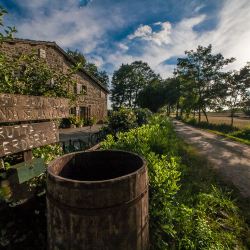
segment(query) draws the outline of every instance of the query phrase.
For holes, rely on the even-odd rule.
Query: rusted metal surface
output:
[[[148,219],[148,177],[145,161],[137,155],[122,151],[94,151],[92,152],[82,152],[65,155],[51,163],[48,169],[47,186],[48,238],[48,249],[51,250],[106,250],[147,250],[149,245]]]
[[[0,123],[9,122],[13,122],[33,120],[46,120],[53,119],[64,118],[69,116],[69,100],[62,98],[56,98],[36,96],[31,96],[8,94],[4,94],[0,93]]]
[[[53,143],[57,142],[59,137],[58,132],[57,126],[55,122],[43,122],[39,123],[25,124],[17,125],[0,127],[0,157],[24,151],[30,150],[30,149]]]

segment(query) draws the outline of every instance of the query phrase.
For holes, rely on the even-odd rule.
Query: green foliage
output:
[[[182,121],[193,126],[200,128],[206,129],[217,132],[217,131],[220,132],[221,135],[224,135],[232,139],[236,139],[234,140],[241,139],[238,141],[248,144],[250,144],[250,130],[249,128],[243,129],[240,130],[240,129],[236,127],[232,127],[231,125],[225,124],[214,124],[202,121],[203,122],[198,122],[197,120],[193,118],[194,119],[182,119]]]
[[[93,63],[88,63],[85,57],[80,51],[76,50],[75,51],[68,49],[67,52],[67,54],[71,56],[76,62],[80,63],[83,68],[90,74],[103,84],[104,86],[108,88],[109,84],[109,78],[106,71],[102,71],[98,70],[97,66]]]
[[[59,144],[56,144],[52,145],[48,145],[33,149],[32,148],[33,156],[36,158],[43,158],[46,164],[50,162],[56,158],[62,155],[63,153],[61,146]]]
[[[155,80],[155,81],[148,85],[143,88],[139,93],[137,102],[139,106],[143,108],[147,108],[151,110],[152,112],[156,112],[162,107],[166,104],[167,100],[166,91],[166,87],[164,83],[158,80]]]
[[[128,131],[128,130],[137,126],[135,112],[134,114],[133,110],[124,108],[120,108],[119,110],[115,111],[112,112],[108,119],[108,128],[109,132],[115,134],[120,131]]]
[[[193,118],[189,119],[182,119],[184,122],[193,126],[205,129],[214,130],[220,131],[220,132],[225,133],[229,133],[240,130],[236,127],[232,127],[231,125],[223,123],[219,124],[209,123],[204,121],[200,122],[197,121],[197,119]]]
[[[152,115],[152,113],[149,109],[145,108],[144,109],[140,108],[136,109],[135,108],[134,112],[136,116],[136,121],[138,125],[138,126],[142,126],[143,124],[147,124],[149,121]]]
[[[86,124],[84,125],[92,126],[96,124],[97,123],[97,119],[94,117],[90,117],[86,122]]]
[[[64,121],[65,124],[73,125],[77,125],[75,126],[78,127],[85,125],[85,123],[84,119],[79,117],[80,116],[72,115],[65,120]]]
[[[225,79],[227,78],[227,74],[223,72],[222,68],[235,60],[234,58],[225,59],[221,54],[212,54],[212,44],[207,47],[198,46],[196,51],[191,50],[185,52],[186,56],[185,58],[179,58],[177,65],[177,70],[176,74],[180,81],[181,85],[181,89],[183,100],[183,110],[185,107],[190,113],[190,110],[199,110],[199,114],[201,111],[206,114],[206,108],[215,108],[218,103],[218,99],[223,98],[226,94],[227,89],[225,83]]]
[[[7,39],[11,39],[13,38],[13,34],[17,32],[16,28],[14,27],[7,26],[6,28],[3,22],[4,15],[8,13],[1,5],[0,7],[0,28],[1,26],[4,30],[4,33],[0,32],[0,44],[3,40]]]
[[[249,107],[245,107],[243,110],[243,112],[246,114],[244,115],[250,116],[250,104]]]
[[[213,249],[217,250],[242,249],[247,249],[246,242],[249,232],[247,227],[239,213],[239,209],[232,200],[231,195],[226,188],[219,188],[220,184],[216,180],[211,171],[202,158],[199,157],[178,139],[175,134],[171,124],[167,119],[160,116],[153,116],[149,124],[133,129],[128,132],[118,133],[117,138],[109,134],[107,138],[101,145],[103,149],[118,149],[131,151],[140,154],[147,160],[150,185],[149,189],[150,229],[151,249],[155,250],[170,249],[197,249],[208,250]]]
[[[68,86],[74,87],[76,83],[72,75],[77,71],[77,67],[73,68],[68,72],[64,73],[59,69],[54,69],[48,66],[46,62],[42,58],[41,60],[35,52],[30,54],[23,54],[17,55],[13,57],[9,57],[3,54],[0,54],[0,82],[1,80],[0,92],[20,94],[29,95],[58,97],[62,97],[69,98],[74,101],[75,95],[70,91]]]
[[[156,242],[157,248],[154,249],[162,249],[168,244],[164,241],[164,237],[171,231],[173,226],[170,221],[169,214],[172,200],[179,188],[178,183],[180,176],[180,172],[178,171],[179,163],[178,157],[175,157],[176,152],[174,152],[175,148],[176,139],[170,131],[172,131],[172,127],[168,121],[162,121],[158,123],[159,119],[155,118],[149,125],[143,125],[143,126],[129,131],[125,133],[118,133],[116,142],[112,135],[108,135],[107,139],[101,144],[102,148],[107,149],[113,148],[132,151],[141,155],[147,160],[150,182],[150,220],[151,236],[152,242]]]
[[[146,86],[156,79],[159,79],[160,77],[154,73],[152,69],[148,65],[148,64],[141,61],[136,61],[131,64],[123,64],[118,70],[114,72],[112,79],[111,100],[112,100],[113,108],[119,108],[125,106],[131,108],[135,108],[137,105],[137,100],[139,92]]]
[[[230,135],[232,136],[246,140],[248,140],[250,143],[250,128],[245,128],[247,129],[243,129],[239,131],[232,132]]]
[[[249,228],[245,222],[235,201],[233,196],[238,196],[238,193],[232,193],[233,190],[225,185],[225,183],[221,183],[216,176],[216,174],[212,171],[210,163],[198,155],[196,151],[190,146],[183,144],[180,153],[184,164],[182,171],[182,177],[180,182],[181,188],[176,197],[176,201],[179,206],[176,211],[174,220],[177,226],[176,236],[178,243],[178,249],[227,249],[248,249],[249,245],[247,240],[250,235]]]
[[[140,107],[149,109],[153,112],[157,112],[161,108],[165,106],[167,106],[167,114],[169,115],[170,111],[170,108],[177,104],[178,99],[179,101],[180,93],[179,86],[179,82],[177,78],[169,78],[165,80],[156,79],[142,89],[139,93],[137,102]]]

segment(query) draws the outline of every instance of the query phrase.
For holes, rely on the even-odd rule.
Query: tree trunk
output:
[[[234,121],[234,111],[235,110],[231,109],[231,127],[233,127]]]
[[[180,116],[182,119],[183,112],[182,107],[180,110]]]
[[[178,118],[179,114],[179,101],[177,101],[176,108],[176,118]]]
[[[209,123],[208,118],[208,117],[205,110],[203,109],[202,111],[206,119],[207,123]]]
[[[170,105],[168,105],[167,108],[167,116],[170,116]]]
[[[201,120],[201,110],[199,106],[198,113],[198,121],[200,124]]]

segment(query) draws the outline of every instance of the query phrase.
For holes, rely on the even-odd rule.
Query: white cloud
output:
[[[100,56],[91,56],[89,59],[90,62],[95,64],[97,67],[101,67],[104,63],[103,58]]]
[[[128,39],[133,40],[131,39],[138,38],[143,38],[147,39],[146,38],[151,36],[152,34],[152,28],[148,25],[140,25],[133,34],[128,36]]]
[[[245,65],[247,61],[250,61],[250,0],[223,0],[223,5],[218,14],[218,21],[216,26],[213,30],[202,32],[198,32],[193,28],[206,20],[208,16],[201,14],[205,6],[199,5],[193,8],[189,18],[185,18],[176,23],[170,23],[168,20],[156,22],[151,25],[145,25],[141,24],[132,34],[128,35],[126,39],[119,41],[115,44],[111,44],[107,38],[110,31],[120,31],[130,21],[123,19],[124,16],[119,9],[105,8],[101,5],[95,6],[92,3],[91,6],[79,8],[79,1],[73,0],[66,0],[62,2],[61,0],[23,0],[16,3],[21,6],[25,7],[25,11],[30,14],[23,19],[15,19],[15,24],[18,30],[18,37],[40,40],[46,40],[55,41],[61,46],[65,48],[70,47],[79,49],[86,54],[92,54],[91,60],[101,66],[107,64],[113,64],[116,70],[123,63],[130,63],[136,60],[142,60],[148,62],[152,68],[165,77],[170,75],[174,66],[165,65],[164,62],[170,58],[183,56],[185,50],[195,49],[199,45],[206,46],[211,43],[215,53],[221,52],[226,57],[237,57],[236,62],[230,67],[237,69]],[[112,49],[106,48],[106,50],[101,50],[102,44],[111,45]],[[138,52],[134,56],[134,51]]]
[[[152,28],[148,25],[141,25],[137,28],[133,34],[128,36],[128,39],[132,40],[136,38],[139,38],[144,40],[151,41],[155,43],[160,46],[160,45],[170,43],[170,39],[169,36],[171,32],[171,24],[168,22],[158,22],[153,25],[158,26],[162,27],[161,28],[160,32],[153,32]]]
[[[186,18],[177,23],[172,24],[167,21],[154,23],[153,25],[140,25],[133,34],[129,35],[127,40],[122,42],[130,49],[130,46],[135,46],[134,40],[139,39],[144,42],[142,46],[141,42],[139,49],[144,52],[139,55],[134,56],[129,54],[129,49],[125,51],[119,51],[107,56],[107,61],[114,63],[117,67],[121,65],[121,63],[130,63],[135,60],[142,60],[148,62],[150,66],[164,77],[171,76],[174,66],[175,65],[165,65],[163,62],[170,58],[183,56],[185,50],[196,49],[198,45],[206,46],[211,43],[213,47],[214,52],[223,54],[226,58],[231,57],[236,57],[237,61],[230,66],[231,69],[238,69],[246,64],[250,59],[250,0],[225,0],[224,4],[218,14],[218,22],[215,28],[211,31],[199,32],[194,29],[194,27],[202,23],[208,17],[205,15],[198,15],[197,12],[205,6],[201,5],[194,9],[194,16],[190,18]],[[158,25],[162,28],[158,31],[153,31],[154,25]]]
[[[127,51],[129,48],[126,44],[122,43],[118,43],[117,46],[118,48],[122,50]]]
[[[63,8],[61,1],[56,0],[50,3],[48,0],[38,1],[32,1],[24,0],[23,4],[30,15],[28,19],[16,20],[16,25],[18,32],[17,37],[28,38],[38,40],[43,40],[56,41],[61,46],[65,48],[70,47],[77,47],[85,53],[90,53],[103,42],[106,32],[111,30],[116,29],[122,25],[124,21],[117,15],[113,14],[106,18],[107,12],[108,10],[97,8],[84,7],[80,8],[77,1],[70,0],[64,1]],[[48,11],[48,6],[51,6]]]

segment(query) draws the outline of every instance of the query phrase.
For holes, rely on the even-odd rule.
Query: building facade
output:
[[[83,69],[81,69],[73,76],[77,83],[76,89],[71,91],[74,91],[77,97],[76,106],[71,108],[71,113],[81,117],[85,120],[92,118],[96,119],[97,122],[102,122],[106,118],[107,114],[107,98],[109,91],[105,86]],[[66,73],[75,63],[74,59],[70,57],[67,53],[54,42],[41,41],[37,41],[24,39],[12,39],[4,42],[0,44],[0,51],[10,56],[34,52],[38,54],[39,57],[44,59],[49,66],[55,69],[60,69],[61,71]],[[84,95],[80,94],[84,91]]]

